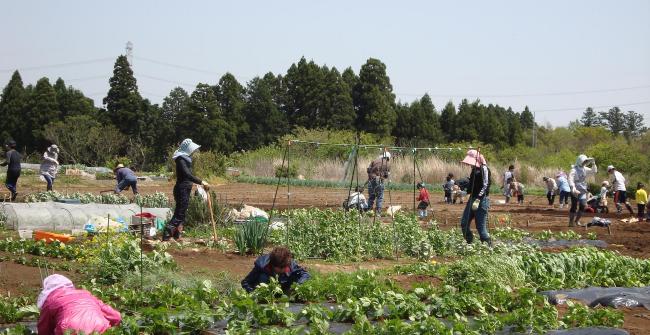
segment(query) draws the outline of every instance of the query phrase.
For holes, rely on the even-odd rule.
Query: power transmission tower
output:
[[[133,43],[129,41],[128,41],[125,48],[127,60],[131,66],[133,65],[132,61],[133,55]]]

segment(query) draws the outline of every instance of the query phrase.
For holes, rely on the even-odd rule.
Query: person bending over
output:
[[[248,292],[252,292],[262,283],[269,283],[272,277],[276,277],[284,293],[289,294],[292,284],[302,284],[310,278],[309,273],[295,262],[290,251],[285,247],[276,247],[268,254],[263,255],[257,258],[251,271],[241,282],[242,288]]]

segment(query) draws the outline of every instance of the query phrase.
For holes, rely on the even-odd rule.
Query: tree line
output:
[[[480,142],[493,144],[496,148],[530,143],[527,134],[536,124],[528,107],[519,112],[501,106],[463,99],[457,107],[450,101],[439,112],[427,94],[409,103],[397,101],[384,62],[370,57],[357,73],[348,67],[341,73],[335,67],[321,66],[304,58],[291,65],[284,75],[269,73],[254,78],[243,85],[230,73],[223,75],[216,84],[198,83],[191,93],[180,87],[174,88],[159,106],[140,96],[135,76],[126,57],[120,55],[115,62],[109,90],[100,109],[80,91],[68,85],[60,78],[52,86],[48,78],[40,78],[35,86],[23,84],[20,74],[16,70],[0,96],[0,136],[5,139],[14,138],[24,153],[40,152],[51,142],[57,143],[63,151],[62,159],[67,162],[100,165],[124,156],[139,169],[153,169],[167,161],[171,148],[184,138],[191,138],[208,150],[224,153],[254,149],[273,143],[296,128],[315,129],[350,130],[394,137],[398,144],[416,140],[421,145],[433,145],[450,142]]]

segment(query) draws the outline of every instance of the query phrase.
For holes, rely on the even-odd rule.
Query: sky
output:
[[[650,126],[650,1],[646,0],[442,1],[124,1],[38,1],[3,1],[0,19],[0,87],[4,87],[15,69],[19,69],[25,83],[34,83],[44,75],[54,82],[59,76],[101,105],[116,56],[124,54],[127,41],[133,42],[133,66],[141,95],[159,104],[172,88],[179,86],[191,92],[198,82],[216,84],[223,73],[230,72],[243,84],[270,71],[280,75],[302,57],[342,70],[350,66],[357,72],[370,56],[384,62],[398,101],[410,102],[428,93],[439,111],[450,100],[457,104],[464,98],[511,107],[518,112],[528,105],[540,125],[564,126],[578,118],[588,105],[599,111],[615,106],[643,114]]]

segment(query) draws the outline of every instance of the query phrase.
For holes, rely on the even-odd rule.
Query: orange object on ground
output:
[[[46,243],[49,243],[55,240],[66,243],[74,239],[74,237],[66,234],[60,234],[49,232],[37,230],[33,232],[33,239],[36,240],[45,240]]]

